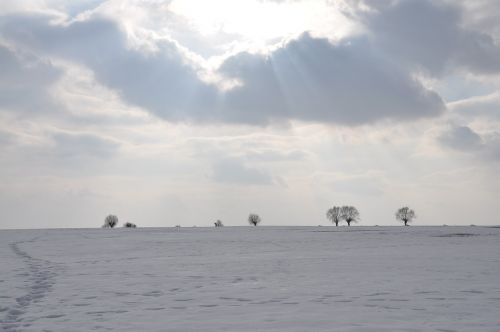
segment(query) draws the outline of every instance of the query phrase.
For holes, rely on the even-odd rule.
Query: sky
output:
[[[237,0],[107,0],[1,0],[0,13],[0,228],[100,227],[106,215],[116,214],[122,222],[135,222],[139,227],[180,226],[211,226],[218,218],[226,225],[247,225],[248,213],[259,213],[263,225],[330,225],[324,214],[330,206],[354,205],[362,215],[358,225],[398,225],[393,213],[408,204],[418,214],[414,225],[500,225],[497,213],[500,189],[500,9],[496,0]]]

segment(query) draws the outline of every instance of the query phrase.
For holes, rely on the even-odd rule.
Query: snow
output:
[[[475,227],[268,227],[258,227],[29,230],[0,230],[0,327],[4,331],[318,331],[500,331],[500,228]]]

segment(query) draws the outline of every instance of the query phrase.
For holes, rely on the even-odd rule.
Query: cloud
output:
[[[15,141],[15,136],[11,133],[7,131],[0,129],[0,148],[3,148],[8,145]]]
[[[204,82],[198,75],[202,68],[189,60],[174,41],[163,39],[155,39],[152,49],[130,45],[125,32],[114,22],[94,14],[87,18],[63,24],[51,23],[49,16],[16,16],[6,20],[2,26],[3,36],[11,41],[42,53],[82,64],[91,69],[100,83],[117,91],[125,101],[143,108],[168,121],[221,122],[265,125],[275,122],[279,123],[296,120],[353,125],[372,123],[383,119],[408,120],[438,115],[444,110],[444,104],[437,94],[425,88],[401,68],[384,59],[365,38],[352,39],[333,46],[327,39],[314,38],[307,33],[289,42],[267,55],[242,52],[230,57],[221,66],[218,73],[228,79],[239,81],[240,85],[228,91],[218,89],[215,85]]]
[[[455,102],[449,103],[450,110],[456,113],[469,117],[475,118],[481,116],[491,119],[500,119],[500,92],[495,92],[489,95],[472,97],[464,100],[460,100]]]
[[[476,73],[486,75],[500,72],[500,46],[493,36],[487,33],[466,28],[463,23],[464,9],[456,4],[425,0],[400,0],[402,1],[383,2],[384,6],[379,6],[375,12],[364,15],[364,21],[377,45],[382,49],[387,51],[387,55],[392,57],[405,64],[426,70],[431,75],[440,76],[446,73],[460,68],[472,71]]]
[[[441,146],[477,157],[481,158],[481,160],[496,161],[500,161],[500,134],[496,132],[480,134],[476,132],[471,128],[467,126],[459,126],[453,125],[436,138],[441,145]]]
[[[232,158],[230,159],[222,159],[213,164],[213,170],[212,179],[219,183],[230,184],[270,185],[274,183],[272,176],[265,172],[265,171],[249,167],[243,164],[241,160]]]
[[[15,182],[21,178],[25,181],[31,177],[53,176],[58,177],[64,174],[73,176],[77,175],[117,174],[117,167],[107,168],[125,155],[120,150],[122,145],[120,141],[97,133],[56,129],[43,119],[34,125],[25,119],[19,122],[9,122],[5,127],[13,127],[6,130],[0,129],[0,157],[3,167],[3,177]],[[76,181],[78,176],[72,178]]]
[[[183,120],[190,116],[201,119],[209,117],[216,94],[216,88],[206,84],[199,79],[195,70],[188,63],[174,42],[166,40],[158,41],[154,51],[134,49],[128,44],[126,33],[114,22],[100,17],[96,17],[63,25],[50,23],[50,17],[15,17],[3,26],[4,34],[11,39],[56,57],[61,57],[85,65],[93,71],[97,80],[103,84],[118,91],[123,99],[131,103],[142,107],[168,120]]]
[[[50,94],[50,87],[59,77],[62,72],[50,63],[30,54],[18,54],[7,47],[0,44],[0,111],[8,111],[15,110],[35,114],[45,112],[50,112],[59,107]]]
[[[401,69],[393,65],[377,53],[366,39],[354,39],[335,45],[331,44],[327,39],[315,38],[306,33],[268,55],[241,53],[226,60],[220,70],[224,75],[242,81],[241,86],[227,92],[225,96],[226,118],[233,121],[242,121],[252,123],[265,123],[290,119],[351,125],[356,125],[375,122],[382,119],[406,120],[439,115],[444,108],[441,98],[435,93],[425,88]]]
[[[464,11],[468,14],[462,18],[464,18],[466,24],[477,30],[486,31],[493,36],[500,36],[500,22],[498,18],[500,11],[497,0],[474,0],[476,1],[461,0],[461,4],[465,7]],[[447,0],[452,3],[456,3],[455,0]]]
[[[465,151],[476,151],[482,148],[483,142],[481,136],[479,135],[467,126],[453,126],[438,137],[439,142],[443,145],[456,150]]]
[[[279,151],[277,150],[268,148],[268,149],[250,151],[245,154],[245,158],[249,160],[255,161],[268,162],[286,162],[301,161],[307,158],[308,155],[306,151],[300,150]]]
[[[379,196],[384,194],[383,187],[382,183],[378,180],[370,177],[371,176],[357,176],[344,179],[338,179],[333,182],[332,187],[335,192],[356,195]]]
[[[107,159],[113,156],[119,147],[119,144],[113,141],[94,134],[84,133],[73,133],[57,132],[52,135],[52,138],[55,144],[54,149],[57,156],[64,158],[79,158],[83,157],[102,158]]]

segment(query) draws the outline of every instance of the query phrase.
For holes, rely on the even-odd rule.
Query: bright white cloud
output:
[[[280,40],[292,37],[307,31],[334,39],[339,39],[352,32],[354,24],[341,13],[338,8],[331,3],[324,1],[303,1],[282,2],[251,0],[232,1],[228,0],[201,1],[193,0],[173,0],[169,7],[172,12],[183,17],[200,33],[205,36],[223,33],[235,35],[235,40],[241,42],[248,42],[253,45],[263,47],[270,43],[275,43]]]

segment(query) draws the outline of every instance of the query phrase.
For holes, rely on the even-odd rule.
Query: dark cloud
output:
[[[478,150],[482,148],[483,144],[482,138],[468,126],[454,126],[439,136],[438,139],[441,144],[445,146],[456,150],[467,151],[471,151]]]
[[[364,21],[378,46],[387,52],[387,56],[392,57],[406,64],[423,69],[432,75],[443,75],[446,71],[462,68],[482,74],[500,73],[500,47],[492,36],[485,32],[467,29],[463,23],[463,8],[456,4],[448,4],[440,1],[420,0],[400,0],[402,1],[383,2],[376,7],[376,13],[370,13],[364,17]],[[368,1],[368,5],[374,5]]]
[[[443,146],[454,150],[460,152],[469,154],[482,160],[500,161],[500,134],[496,132],[483,134],[480,134],[476,132],[471,128],[467,126],[453,126],[438,137],[438,142]]]
[[[226,93],[225,97],[226,117],[233,120],[242,119],[246,122],[263,123],[275,120],[293,119],[354,125],[374,122],[381,119],[392,119],[405,120],[438,115],[444,108],[441,98],[435,93],[425,88],[400,68],[387,61],[375,51],[366,39],[354,39],[334,46],[326,39],[313,38],[308,34],[303,34],[300,38],[294,40],[269,55],[242,53],[229,58],[221,67],[221,72],[230,77],[240,79],[243,85]]]

